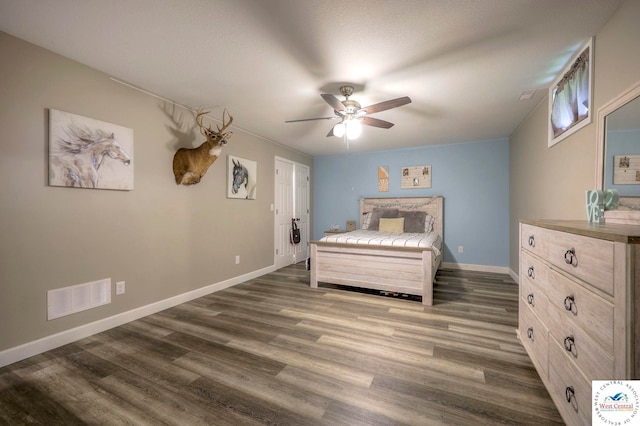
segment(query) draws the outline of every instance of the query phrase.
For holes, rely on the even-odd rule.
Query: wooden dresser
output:
[[[595,224],[584,221],[521,221],[520,226],[520,266],[519,337],[563,418],[566,423],[580,425],[591,424],[592,401],[591,380],[639,379],[640,370],[640,303],[637,311],[635,304],[640,292],[640,226],[613,224]]]

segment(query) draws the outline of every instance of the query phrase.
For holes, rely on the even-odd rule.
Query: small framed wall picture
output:
[[[378,191],[381,192],[389,192],[389,172],[388,174],[389,167],[387,166],[379,166],[378,169]]]
[[[256,200],[257,172],[257,162],[230,155],[228,156],[227,181],[228,179],[227,198]]]

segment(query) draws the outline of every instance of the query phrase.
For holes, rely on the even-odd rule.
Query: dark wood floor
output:
[[[0,424],[96,424],[255,425],[269,424],[292,425],[410,425],[563,424],[558,413],[517,337],[517,286],[507,275],[443,270],[438,273],[434,307],[426,307],[409,298],[374,295],[323,285],[318,289],[308,288],[309,275],[301,263],[56,349],[0,369]]]

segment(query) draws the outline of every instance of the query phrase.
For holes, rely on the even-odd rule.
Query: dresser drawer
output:
[[[533,362],[540,376],[546,377],[548,365],[548,330],[541,322],[539,318],[535,315],[524,300],[520,297],[519,308],[519,332],[521,341],[526,350]]]
[[[615,378],[614,369],[613,354],[606,351],[590,337],[588,332],[580,327],[571,319],[569,319],[561,312],[557,308],[553,307],[549,312],[547,324],[549,332],[549,342],[554,342],[563,349],[566,354],[582,372],[588,380],[609,380]]]
[[[520,277],[527,279],[533,283],[537,284],[540,288],[544,288],[547,282],[547,271],[550,269],[543,263],[534,257],[523,251],[521,254],[520,269]]]
[[[614,322],[613,305],[609,302],[596,295],[573,281],[568,279],[556,271],[550,270],[548,276],[549,284],[546,288],[550,306],[558,309],[562,317],[571,319],[591,336],[596,343],[600,345],[608,352],[613,354],[613,326]]]
[[[544,259],[548,258],[549,236],[551,231],[522,223],[521,228],[521,247],[539,256]]]
[[[564,350],[554,342],[550,342],[549,351],[549,393],[556,405],[564,421],[569,425],[591,425],[591,416],[592,412],[591,401],[592,397],[591,384],[580,372],[575,365],[563,352]]]
[[[557,267],[579,278],[610,295],[613,295],[614,243],[608,241],[556,231],[551,231],[548,250],[548,260]]]
[[[548,298],[545,293],[538,284],[538,282],[531,279],[525,276],[526,277],[520,279],[520,296],[524,303],[529,306],[529,308],[537,314],[539,318],[543,319],[547,317],[547,311],[549,304]],[[523,276],[521,271],[521,277]]]

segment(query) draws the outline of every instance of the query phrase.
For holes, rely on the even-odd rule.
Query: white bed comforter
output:
[[[423,233],[394,233],[365,230],[357,230],[344,233],[332,234],[321,238],[320,241],[325,242],[367,245],[377,245],[403,247],[415,247],[432,248],[437,258],[441,254],[442,242],[440,235],[435,232]]]

